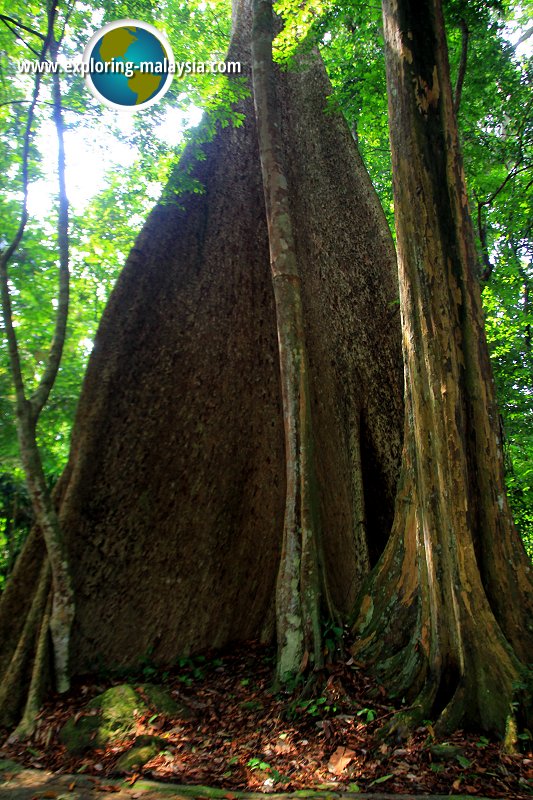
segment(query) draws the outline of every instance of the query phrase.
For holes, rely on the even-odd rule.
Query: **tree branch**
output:
[[[30,399],[35,418],[38,417],[48,398],[56,377],[61,360],[65,340],[69,301],[69,241],[68,237],[69,205],[66,191],[65,170],[64,127],[62,115],[60,77],[58,73],[53,73],[53,115],[58,143],[58,174],[59,190],[58,194],[59,204],[57,229],[60,266],[59,271],[59,294],[54,333],[46,367],[38,387]],[[51,46],[51,54],[53,61],[57,61],[58,42],[54,41]]]
[[[520,44],[521,44],[529,39],[533,34],[533,26],[532,26],[526,30],[518,40],[512,48],[516,51]]]
[[[486,226],[483,221],[483,214],[482,210],[484,206],[491,206],[495,199],[503,190],[512,178],[519,174],[528,170],[532,167],[528,164],[519,167],[520,159],[517,163],[509,172],[498,188],[486,199],[481,201],[475,193],[477,204],[477,226],[478,234],[481,246],[481,254],[484,267],[480,275],[480,281],[488,281],[495,266],[491,263],[488,250]]]
[[[0,108],[5,106],[14,105],[20,105],[29,104],[33,101],[22,99],[16,99],[0,103]],[[62,105],[62,110],[81,115],[85,115],[87,113],[85,111],[67,106]],[[48,101],[40,100],[37,104],[47,105],[53,107],[54,104]]]
[[[17,399],[17,429],[21,460],[36,519],[44,539],[52,574],[53,599],[49,625],[53,643],[56,685],[59,692],[69,689],[69,665],[70,635],[75,610],[73,590],[65,544],[55,506],[45,478],[40,450],[36,438],[36,427],[40,413],[48,397],[58,371],[65,338],[68,308],[69,279],[68,260],[68,203],[65,186],[65,158],[59,74],[53,74],[53,114],[58,140],[59,207],[58,220],[58,244],[60,261],[59,298],[54,333],[44,374],[36,390],[29,400],[26,399],[19,352],[12,316],[7,267],[23,236],[28,217],[27,204],[29,179],[28,170],[31,129],[42,77],[37,73],[24,135],[22,167],[23,199],[20,224],[13,240],[1,257],[2,303],[8,339],[10,359]],[[47,35],[41,51],[41,60],[45,58],[48,48],[53,61],[57,61],[59,42],[53,34],[58,0],[54,0],[48,12]],[[24,718],[24,725],[28,725],[34,709],[31,694]],[[44,658],[45,648],[38,648],[36,659]],[[40,665],[37,662],[35,676],[41,676]]]
[[[43,42],[47,42],[48,35],[44,35],[40,32],[21,23],[15,19],[9,16],[0,13],[0,20],[9,27],[8,23],[17,27],[40,38]]]
[[[509,181],[517,175],[530,169],[531,167],[528,163],[520,168],[517,163],[511,170],[503,181],[498,188],[494,191],[492,195],[484,201],[482,201],[482,205],[491,205],[495,199],[505,187]]]
[[[39,57],[39,52],[31,45],[25,40],[23,36],[6,21],[4,19],[4,24],[13,35],[17,39],[21,41],[38,59]]]
[[[8,265],[13,255],[16,251],[22,239],[28,219],[27,203],[28,197],[29,173],[29,155],[32,127],[42,79],[42,74],[36,73],[33,91],[24,131],[22,153],[22,176],[23,196],[20,220],[18,228],[12,241],[0,255],[0,275],[2,299],[2,310],[8,343],[9,357],[17,401],[17,414],[23,414],[26,403],[24,383],[16,334],[13,323],[11,298],[9,289],[8,274]],[[40,59],[44,60],[51,42],[53,23],[49,22],[47,34],[39,55]]]
[[[523,314],[526,321],[524,333],[524,340],[527,351],[531,351],[531,325],[528,320],[530,304],[529,281],[525,270],[521,270],[520,274],[524,282],[523,285]]]

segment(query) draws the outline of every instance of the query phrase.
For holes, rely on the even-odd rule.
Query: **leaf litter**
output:
[[[428,794],[468,793],[474,796],[528,798],[533,795],[533,754],[530,741],[525,753],[514,755],[504,754],[501,744],[478,734],[459,732],[439,742],[429,721],[406,739],[381,739],[377,732],[396,710],[383,689],[352,659],[329,664],[319,675],[312,695],[306,696],[298,686],[291,695],[273,690],[274,656],[273,649],[254,643],[222,653],[180,659],[174,669],[162,671],[149,664],[127,680],[143,697],[140,685],[148,680],[166,688],[190,713],[174,716],[150,712],[135,718],[135,732],[121,741],[74,756],[60,743],[58,733],[69,718],[81,715],[87,702],[113,685],[124,682],[126,675],[94,681],[78,681],[68,695],[51,697],[42,710],[32,740],[3,744],[0,755],[31,767],[65,773],[95,775],[101,779],[116,777],[116,764],[140,736],[157,736],[165,741],[164,747],[142,767],[136,766],[128,775],[132,785],[141,778],[187,785],[204,785],[231,790],[257,791],[266,793],[313,789],[367,792],[376,787],[389,793]]]

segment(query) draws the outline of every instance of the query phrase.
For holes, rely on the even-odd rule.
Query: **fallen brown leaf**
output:
[[[339,776],[344,771],[355,755],[355,751],[345,747],[340,746],[335,750],[330,759],[328,765],[328,771]]]

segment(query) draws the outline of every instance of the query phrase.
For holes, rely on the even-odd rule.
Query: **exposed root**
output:
[[[36,718],[42,703],[49,674],[48,667],[49,645],[49,628],[51,612],[52,598],[49,594],[46,610],[42,621],[32,672],[31,680],[23,716],[15,731],[9,740],[29,738],[35,730]]]
[[[46,648],[44,644],[47,629],[50,586],[50,567],[47,559],[42,566],[38,583],[20,636],[1,677],[0,688],[0,719],[3,725],[9,726],[18,720],[21,708],[29,702],[28,718],[42,682],[37,676],[42,670],[46,655]],[[26,695],[28,681],[32,684],[34,699]]]

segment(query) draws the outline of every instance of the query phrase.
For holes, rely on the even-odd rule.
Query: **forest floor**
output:
[[[229,653],[182,659],[173,671],[160,672],[148,662],[138,674],[77,683],[67,696],[52,698],[42,710],[34,737],[29,741],[3,744],[0,750],[0,759],[10,759],[27,769],[67,774],[71,783],[96,779],[100,787],[98,799],[106,789],[117,797],[152,797],[142,782],[147,779],[190,787],[194,798],[218,797],[227,800],[240,800],[240,791],[285,795],[300,790],[316,790],[322,797],[333,798],[339,792],[414,796],[447,795],[525,800],[533,796],[533,753],[530,746],[521,755],[504,754],[500,743],[479,735],[458,732],[444,741],[438,740],[429,721],[405,740],[382,740],[377,733],[395,712],[385,693],[349,655],[324,671],[319,693],[306,698],[272,692],[273,651],[253,645]],[[142,682],[164,686],[189,713],[175,716],[142,712],[135,716],[134,729],[123,740],[76,755],[68,753],[58,734],[68,719],[82,717],[87,702],[114,684],[124,683],[126,679],[143,696]],[[164,747],[141,768],[128,771],[125,783],[116,783],[117,762],[142,735],[165,739]],[[5,795],[0,784],[0,799],[24,800],[26,795],[15,793],[16,775],[12,793]],[[41,794],[35,790],[34,797],[61,797],[59,790],[45,788]]]

